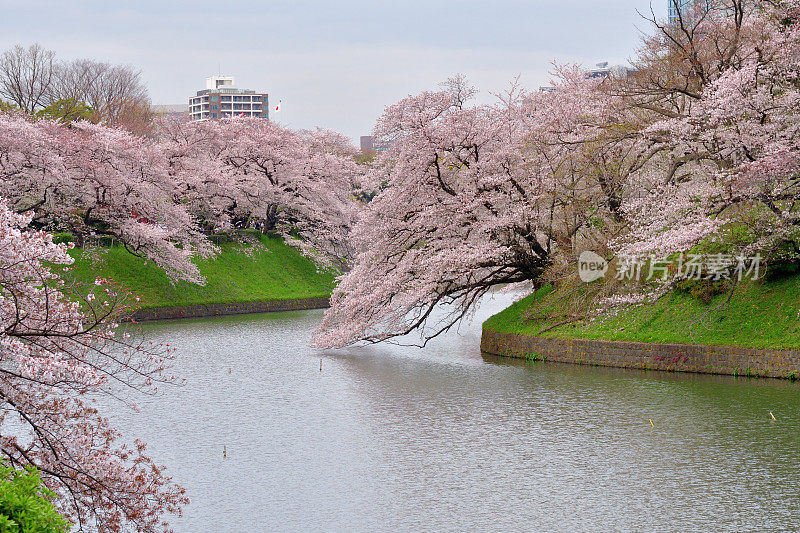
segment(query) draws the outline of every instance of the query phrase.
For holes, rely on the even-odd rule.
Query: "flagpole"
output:
[[[277,118],[277,114],[283,112],[282,100],[279,100],[277,105],[273,110],[273,114],[276,115],[275,120],[275,122],[278,122]],[[280,124],[286,127],[289,127],[284,122],[282,118]]]

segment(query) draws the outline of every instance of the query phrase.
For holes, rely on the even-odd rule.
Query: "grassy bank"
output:
[[[674,291],[653,303],[626,309],[613,316],[607,316],[592,320],[576,316],[576,309],[587,308],[587,301],[591,301],[591,286],[584,286],[555,289],[546,286],[484,322],[484,329],[550,338],[573,338],[661,343],[724,345],[758,348],[800,348],[800,274],[770,281],[742,282],[736,286],[730,299],[728,290],[710,296],[687,290]]]
[[[211,260],[198,260],[197,265],[208,282],[203,286],[183,282],[172,283],[165,273],[152,263],[132,255],[120,247],[103,248],[98,255],[99,260],[94,260],[91,254],[79,249],[69,252],[76,260],[69,274],[79,281],[90,283],[97,277],[111,278],[140,297],[142,308],[152,308],[219,303],[231,303],[328,297],[334,287],[334,275],[330,273],[319,273],[312,262],[277,237],[262,236],[263,249],[248,254],[243,252],[243,245],[236,243],[225,243],[220,245],[221,253]]]

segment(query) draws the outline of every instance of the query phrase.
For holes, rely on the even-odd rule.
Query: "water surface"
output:
[[[479,344],[480,321],[510,303],[510,295],[500,295],[483,305],[476,320],[423,349],[383,345],[323,352],[305,346],[323,312],[313,311],[161,323],[144,326],[149,336],[178,347],[174,372],[187,380],[183,387],[168,387],[159,397],[139,399],[140,414],[115,406],[113,419],[126,432],[146,439],[151,455],[187,488],[191,503],[174,523],[177,532],[324,531],[723,530],[756,531],[800,528],[800,386],[782,381],[657,373],[524,362],[480,355]]]

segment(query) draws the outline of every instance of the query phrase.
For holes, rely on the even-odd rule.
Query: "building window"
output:
[[[268,114],[267,113],[263,113],[262,116],[264,118],[268,118]]]
[[[216,113],[211,113],[211,118],[217,118],[218,116],[218,114]]]
[[[211,105],[211,109],[213,110],[217,110],[219,109],[219,105]]]
[[[211,102],[217,102],[219,99],[219,97],[217,96],[212,96],[211,98]]]

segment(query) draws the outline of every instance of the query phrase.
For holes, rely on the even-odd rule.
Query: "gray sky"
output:
[[[220,73],[236,76],[237,86],[269,92],[271,103],[283,100],[283,110],[271,118],[295,128],[321,126],[339,130],[357,140],[359,135],[368,134],[382,109],[405,95],[432,88],[455,73],[464,73],[481,92],[479,98],[488,101],[491,92],[502,90],[518,74],[526,87],[546,85],[551,61],[573,61],[591,65],[602,60],[624,64],[640,42],[640,30],[651,30],[635,11],[650,12],[650,0],[450,0],[371,2],[360,0],[320,1],[199,0],[67,1],[1,1],[0,48],[36,42],[56,51],[61,58],[88,57],[140,67],[155,103],[182,103],[197,90],[204,88],[204,77]],[[667,0],[652,1],[657,16],[665,17]]]

